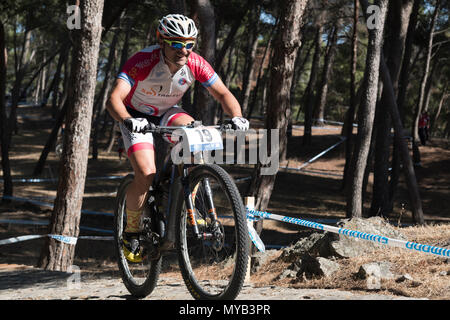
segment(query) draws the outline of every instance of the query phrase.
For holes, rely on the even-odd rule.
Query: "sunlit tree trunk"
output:
[[[68,100],[68,110],[66,127],[64,139],[64,148],[60,167],[58,187],[49,229],[49,234],[74,238],[78,238],[80,217],[85,184],[89,149],[89,140],[96,81],[98,57],[102,26],[103,0],[86,0],[81,2],[80,11],[82,25],[80,30],[74,29],[73,34],[74,42],[71,80],[71,84]],[[75,245],[48,237],[42,249],[39,261],[39,267],[50,270],[56,270],[67,271],[73,263],[75,251]]]
[[[388,217],[391,210],[389,192],[389,168],[390,150],[391,119],[389,115],[389,108],[386,95],[388,91],[383,91],[380,101],[377,106],[375,121],[377,128],[375,143],[374,180],[370,215]],[[408,21],[412,3],[410,0],[403,0],[389,3],[389,8],[387,18],[386,40],[383,48],[392,81],[394,92],[397,92],[401,61],[405,40]]]
[[[386,15],[388,2],[387,0],[379,0],[374,3],[379,7],[379,22],[376,28],[369,29],[369,40],[366,61],[366,67],[364,76],[362,100],[358,112],[358,131],[356,139],[355,147],[350,168],[351,180],[350,178],[351,185],[347,193],[347,217],[362,217],[362,200],[364,173],[366,168],[372,133],[377,99],[381,49],[383,41],[384,27],[384,23]]]
[[[428,39],[426,55],[425,66],[421,82],[418,102],[414,114],[412,129],[411,135],[413,139],[413,158],[415,163],[420,163],[420,153],[418,145],[419,145],[418,124],[421,112],[423,111],[423,107],[425,98],[425,91],[427,83],[429,76],[431,57],[432,54],[433,40],[434,33],[441,0],[437,0],[435,6],[432,18]]]
[[[357,60],[357,54],[358,42],[357,29],[359,17],[359,0],[354,0],[353,22],[352,41],[350,81],[350,105],[348,110],[347,110],[341,134],[346,137],[345,146],[345,160],[344,171],[341,189],[345,190],[349,183],[349,171],[354,143],[353,132],[353,123],[355,116],[355,112],[357,104],[356,93],[356,82]]]
[[[267,110],[265,125],[266,129],[279,129],[279,153],[282,154],[286,148],[287,144],[286,131],[290,114],[290,106],[289,95],[294,69],[295,59],[300,43],[300,35],[299,33],[304,11],[308,1],[306,0],[285,0],[280,2],[281,14],[277,33],[274,38],[272,46],[275,50],[272,58],[268,93]],[[276,174],[262,175],[263,167],[259,163],[255,170],[250,191],[250,195],[256,196],[255,208],[259,210],[266,210],[271,196],[275,181]],[[268,154],[273,151],[275,146],[270,146],[270,139],[268,139]],[[259,233],[262,229],[262,219],[257,224],[256,228]]]

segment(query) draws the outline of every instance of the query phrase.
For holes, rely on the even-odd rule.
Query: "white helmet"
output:
[[[161,19],[157,29],[159,34],[163,37],[168,38],[196,38],[198,34],[197,29],[193,20],[183,15],[179,14],[169,14]]]

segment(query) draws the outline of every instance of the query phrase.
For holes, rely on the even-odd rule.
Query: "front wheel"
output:
[[[122,181],[118,190],[116,200],[114,223],[114,241],[118,264],[124,284],[128,290],[134,297],[141,298],[145,297],[151,293],[155,287],[159,276],[162,264],[162,258],[153,259],[144,246],[142,253],[142,258],[137,261],[129,261],[124,251],[123,240],[123,232],[126,226],[126,191],[130,184],[133,180],[134,176],[129,173]],[[142,215],[147,216],[151,219],[158,219],[148,213],[151,212],[146,206]],[[158,222],[151,225],[158,226]],[[155,230],[161,227],[154,227]],[[156,230],[160,232],[161,230]]]
[[[181,272],[186,285],[192,296],[196,299],[215,300],[224,299],[228,300],[235,299],[243,285],[247,269],[249,243],[245,215],[245,209],[237,187],[227,172],[217,165],[202,165],[195,167],[188,175],[188,186],[184,187],[184,194],[191,194],[198,234],[194,233],[193,220],[187,209],[185,198],[179,200],[179,207],[177,211],[176,234],[176,244]]]

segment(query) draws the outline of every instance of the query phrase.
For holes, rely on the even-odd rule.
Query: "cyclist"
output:
[[[127,191],[126,200],[127,224],[124,233],[124,253],[131,262],[141,261],[138,250],[139,244],[137,237],[139,230],[139,223],[149,188],[156,172],[155,163],[155,153],[152,134],[142,134],[143,129],[149,124],[165,126],[181,126],[191,123],[194,119],[185,111],[177,105],[193,81],[198,80],[221,105],[225,113],[232,118],[231,122],[236,130],[248,130],[249,122],[242,117],[241,108],[237,100],[224,84],[210,65],[205,59],[193,51],[199,33],[193,20],[183,15],[177,14],[169,14],[161,19],[157,28],[157,36],[158,44],[146,48],[133,55],[124,65],[118,76],[114,87],[107,103],[107,108],[112,117],[119,123],[123,138],[126,151],[134,172],[134,179]]]

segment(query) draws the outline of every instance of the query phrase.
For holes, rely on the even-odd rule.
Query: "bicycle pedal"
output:
[[[198,219],[196,219],[197,225],[206,225],[207,223],[204,219],[200,218]]]
[[[197,225],[206,226],[207,224],[207,223],[204,219],[200,218],[197,218],[196,221]],[[191,219],[188,217],[187,219],[189,224],[192,226],[194,225]]]

